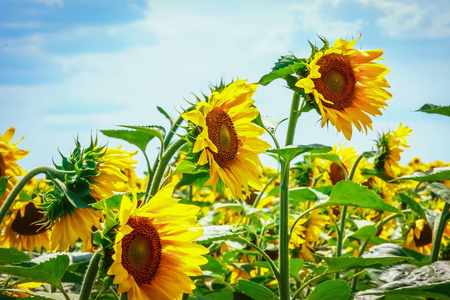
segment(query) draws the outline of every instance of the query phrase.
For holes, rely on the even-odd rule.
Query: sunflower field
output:
[[[27,171],[22,169],[19,161],[30,151],[21,149],[13,126],[0,134],[0,299],[16,298],[51,299],[239,299],[272,300],[304,299],[311,300],[334,299],[450,299],[450,162],[423,162],[416,157],[406,165],[400,165],[401,154],[407,146],[412,130],[400,122],[397,129],[380,133],[372,148],[360,153],[348,145],[293,145],[298,120],[304,112],[317,113],[322,125],[333,127],[347,140],[351,140],[353,130],[364,131],[372,130],[372,119],[387,109],[390,86],[384,76],[390,71],[382,62],[383,50],[357,50],[355,45],[359,39],[348,41],[339,39],[331,46],[324,37],[322,46],[311,45],[311,57],[282,56],[269,73],[253,84],[241,79],[212,86],[209,94],[189,98],[178,116],[170,116],[162,107],[156,107],[170,122],[170,128],[152,124],[144,126],[122,125],[112,129],[101,130],[86,143],[76,139],[71,153],[61,153],[52,166],[43,166]],[[283,80],[292,93],[291,106],[283,120],[263,117],[252,98],[257,91],[275,80]],[[135,153],[97,143],[98,134],[133,145]],[[450,116],[450,107],[425,104],[416,112]],[[135,174],[137,152],[144,154],[147,171],[144,179]],[[153,158],[146,147],[152,139],[159,142],[158,154]],[[260,158],[264,154],[275,162],[270,166],[262,165]],[[286,122],[286,133],[277,130],[281,122]]]

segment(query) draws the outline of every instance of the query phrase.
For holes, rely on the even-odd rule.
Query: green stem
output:
[[[289,162],[281,161],[281,172],[280,195],[280,217],[279,240],[279,263],[280,269],[279,294],[281,300],[286,300],[290,299],[289,270],[289,200]]]
[[[80,295],[79,299],[82,300],[88,300],[90,296],[92,289],[96,279],[99,267],[99,262],[102,256],[100,252],[96,252],[91,259],[87,270],[83,281],[80,293]]]
[[[67,300],[71,300],[70,296],[69,296],[62,286],[57,288],[61,291],[61,292],[65,298]]]
[[[437,230],[435,230],[433,236],[432,249],[432,253],[430,259],[430,263],[432,263],[438,260],[439,256],[440,247],[443,233],[447,223],[450,217],[450,203],[446,202],[441,215],[438,226]]]
[[[297,290],[294,294],[292,298],[292,299],[296,299],[296,298],[304,288],[308,286],[313,282],[319,279],[328,275],[330,274],[327,274],[327,270],[325,270],[325,272],[319,275],[312,278],[306,282],[298,289]]]
[[[236,241],[244,243],[250,247],[255,249],[255,250],[261,254],[268,263],[278,282],[280,281],[280,273],[273,261],[262,249],[246,239],[242,237],[238,237],[237,236]]]
[[[357,166],[361,160],[364,156],[364,152],[363,154],[359,155],[353,164],[350,172],[348,176],[348,180],[352,181],[351,180],[353,179]]]
[[[173,136],[180,125],[184,119],[180,115],[177,120],[173,123],[171,128],[169,132],[167,134],[164,140],[164,149],[167,149],[169,146]],[[192,106],[185,110],[185,112],[191,111],[191,110],[195,109],[195,106]]]
[[[304,216],[308,214],[315,209],[317,208],[313,206],[302,213],[297,217],[291,226],[290,230],[288,231],[290,232],[289,236],[292,236],[292,233],[296,225]]]
[[[144,199],[147,199],[150,191],[150,188],[153,175],[153,171],[151,167],[150,162],[148,158],[148,157],[144,151],[143,153],[147,164],[148,174],[148,181],[146,186],[145,197]]]
[[[22,177],[14,187],[11,192],[6,199],[3,205],[0,210],[0,225],[4,217],[17,196],[26,184],[34,177],[39,174],[45,173],[48,177],[52,177],[64,180],[65,175],[73,173],[71,172],[63,171],[44,166],[42,167],[38,167],[30,171]]]
[[[126,293],[122,293],[121,295],[120,293],[119,300],[127,300],[128,298]]]
[[[296,92],[294,92],[291,104],[291,108],[290,113],[288,126],[286,138],[286,146],[290,145],[294,144],[293,143],[295,132],[297,121],[300,115],[299,107],[300,101],[300,94]]]
[[[186,140],[182,139],[180,139],[176,141],[171,145],[170,145],[162,157],[159,161],[158,165],[154,174],[153,179],[151,185],[149,196],[150,197],[154,196],[159,189],[160,187],[161,180],[166,169],[169,163],[173,156],[186,142]],[[147,201],[149,200],[148,198]]]

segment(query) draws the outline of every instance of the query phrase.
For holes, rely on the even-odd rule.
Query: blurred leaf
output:
[[[1,177],[0,180],[0,199],[3,196],[6,190],[7,186],[8,178],[9,180],[10,176],[8,177]]]
[[[284,148],[278,149],[268,149],[267,152],[274,153],[280,155],[286,162],[290,162],[291,161],[296,157],[302,154],[307,152],[314,153],[322,153],[327,152],[331,150],[331,147],[319,144],[313,144],[309,145],[291,145]]]
[[[306,201],[326,201],[329,197],[326,195],[312,188],[306,187],[300,187],[298,188],[294,188],[289,190],[289,200],[295,203]]]
[[[172,175],[179,174],[196,174],[201,173],[207,171],[207,169],[199,167],[199,165],[189,160],[185,159],[180,162],[180,163],[173,172]]]
[[[450,282],[445,282],[429,285],[415,286],[411,287],[411,286],[389,290],[378,290],[374,289],[361,292],[361,295],[384,295],[389,297],[386,299],[392,299],[388,296],[396,297],[394,296],[404,296],[413,297],[413,296],[430,298],[437,299],[450,299]]]
[[[427,216],[423,207],[412,198],[403,193],[398,193],[398,196],[402,202],[408,205],[411,209],[413,211],[418,214],[421,218],[428,222],[427,220]]]
[[[143,152],[145,152],[147,144],[152,140],[154,136],[144,132],[138,131],[124,130],[120,129],[118,130],[100,130],[102,133],[109,137],[120,139],[125,141],[136,146]]]
[[[193,174],[185,173],[184,172],[180,181],[176,186],[176,188],[182,187],[182,186],[186,185],[203,186],[205,182],[209,179],[209,171],[205,171],[207,172],[201,172]]]
[[[359,170],[363,173],[366,177],[375,176],[385,181],[392,181],[394,178],[390,176],[383,171],[381,171],[374,169],[363,168]]]
[[[63,294],[61,293],[56,293],[36,292],[27,292],[22,290],[16,289],[4,289],[10,292],[18,292],[25,293],[31,295],[33,300],[66,300]],[[8,299],[9,300],[13,299],[15,300],[26,299],[30,299],[30,296],[26,297],[20,297],[16,296],[12,297],[8,295],[0,295],[0,300],[4,300]]]
[[[316,287],[314,289],[308,296],[305,300],[337,300],[335,299],[344,300],[350,298],[351,290],[350,286],[346,282],[342,280],[330,280],[321,283]]]
[[[215,258],[211,256],[207,255],[203,256],[209,261],[204,265],[201,266],[201,269],[204,270],[208,270],[215,274],[217,274],[221,276],[225,276],[227,269],[224,265]]]
[[[373,257],[369,258],[357,257],[320,257],[327,263],[328,267],[328,273],[333,273],[355,268],[378,268],[391,265],[403,261],[408,260],[408,257],[393,256],[391,257]]]
[[[66,255],[58,255],[57,257],[53,258],[41,263],[30,267],[16,266],[0,266],[0,272],[27,279],[31,281],[42,282],[48,283],[62,289],[61,280],[67,269],[69,265],[69,257]]]
[[[445,185],[443,183],[433,182],[434,183],[430,183],[428,186],[435,195],[442,199],[446,202],[450,204],[450,189]]]
[[[4,249],[6,248],[0,248],[0,265],[3,264],[10,264],[30,260],[30,257],[26,254],[14,248]]]
[[[271,72],[261,77],[258,83],[262,85],[267,85],[274,80],[285,77],[292,74],[299,72],[303,72],[306,70],[305,59],[298,59],[291,55],[286,56],[282,56],[278,61],[273,68]]]
[[[439,114],[447,116],[450,116],[450,106],[440,106],[432,104],[425,104],[418,110],[416,111],[419,111],[431,114]]]
[[[164,142],[165,130],[163,127],[154,125],[144,126],[139,126],[121,125],[117,125],[121,127],[133,129],[139,132],[142,132],[152,136],[156,137],[160,140],[163,145]]]
[[[313,154],[305,156],[306,158],[315,159],[321,159],[328,160],[335,163],[339,165],[341,165],[341,161],[339,156],[337,154],[333,153],[325,153],[321,154]]]
[[[441,167],[439,168],[435,168],[425,172],[417,172],[394,179],[393,181],[406,180],[413,180],[421,182],[426,181],[439,181],[450,180],[450,167]]]
[[[377,231],[377,230],[376,226],[372,225],[368,225],[360,228],[350,235],[348,236],[362,241],[363,241],[371,239],[372,237],[376,235]]]
[[[289,261],[289,272],[291,277],[298,278],[300,272],[303,267],[304,263],[304,261],[300,259],[292,258]]]
[[[208,243],[213,241],[222,240],[233,239],[239,236],[239,233],[235,233],[231,230],[233,226],[225,225],[214,225],[210,226],[206,226],[202,227],[204,231],[202,236],[196,240],[197,242],[204,243]]]
[[[266,287],[252,281],[246,280],[239,280],[237,285],[238,289],[246,295],[255,300],[278,300],[278,297],[271,291]]]
[[[123,196],[123,194],[117,194],[115,195],[110,197],[94,203],[90,205],[93,207],[99,210],[106,210],[106,208],[113,209],[119,209],[120,207]]]
[[[401,213],[398,209],[388,204],[376,194],[371,190],[366,187],[351,181],[339,181],[334,187],[332,191],[329,199],[325,201],[321,201],[317,203],[317,207],[334,206],[334,205],[351,206],[365,208],[371,208],[373,209]]]

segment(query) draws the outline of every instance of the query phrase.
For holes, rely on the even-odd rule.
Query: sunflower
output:
[[[399,147],[405,148],[409,147],[406,140],[406,137],[410,137],[409,133],[413,131],[407,126],[403,127],[400,122],[398,129],[394,131],[390,131],[380,136],[377,142],[378,155],[375,161],[375,169],[379,170],[384,172],[391,177],[397,177],[400,173],[402,168],[399,163],[401,154],[404,150]]]
[[[373,62],[383,54],[382,50],[361,51],[352,48],[359,39],[348,41],[337,39],[332,48],[316,51],[308,66],[309,72],[306,78],[302,78],[296,83],[297,87],[303,88],[306,94],[312,94],[314,102],[322,117],[322,127],[329,121],[339,132],[343,132],[346,138],[350,141],[352,134],[352,124],[360,131],[364,128],[367,134],[367,127],[372,128],[372,121],[368,115],[381,115],[380,109],[382,109],[387,105],[385,101],[391,98],[391,94],[384,89],[390,87],[384,77],[389,71],[387,67],[381,64]]]
[[[413,250],[423,254],[431,254],[432,240],[432,229],[428,223],[423,219],[417,219],[413,224],[407,234],[404,246],[405,248]]]
[[[41,200],[37,197],[32,201],[18,201],[13,204],[12,213],[5,218],[4,222],[4,230],[0,236],[0,246],[7,248],[15,247],[20,251],[25,250],[31,252],[36,249],[38,251],[49,248],[50,236],[49,226],[42,226],[39,222],[44,218],[44,213],[38,209],[34,201],[38,202]]]
[[[189,276],[203,275],[199,265],[207,263],[207,259],[201,256],[209,252],[206,248],[193,242],[203,234],[201,228],[192,228],[196,222],[195,214],[199,211],[199,207],[192,205],[180,204],[178,199],[172,198],[174,185],[170,184],[161,190],[145,205],[136,210],[137,200],[130,201],[129,197],[123,196],[119,213],[119,226],[113,247],[115,252],[112,257],[114,261],[107,274],[114,275],[114,284],[118,284],[118,293],[127,293],[129,299],[176,299],[184,293],[192,294],[192,290],[195,286]]]
[[[17,177],[23,176],[26,172],[15,162],[25,157],[29,152],[29,151],[17,148],[17,145],[25,138],[23,137],[17,142],[11,143],[15,133],[15,128],[11,126],[0,138],[0,177],[6,177],[11,176],[8,181],[5,193],[0,198],[0,206],[1,206],[12,189],[17,182],[18,181]]]
[[[262,189],[260,180],[262,165],[257,155],[265,152],[270,145],[258,137],[264,133],[262,129],[251,122],[259,115],[257,108],[253,106],[254,102],[251,98],[257,88],[257,84],[245,84],[246,80],[238,80],[225,87],[221,92],[216,91],[211,94],[207,102],[202,101],[197,104],[196,109],[182,114],[183,119],[191,122],[200,129],[200,133],[196,136],[196,140],[192,150],[193,153],[200,153],[198,161],[199,166],[209,164],[210,178],[204,185],[211,185],[215,188],[220,178],[224,182],[225,186],[229,188],[234,198],[243,198],[242,188],[249,195],[249,185],[259,190]]]

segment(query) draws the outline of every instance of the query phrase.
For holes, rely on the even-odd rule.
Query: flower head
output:
[[[377,142],[378,153],[377,157],[375,161],[375,169],[378,169],[379,171],[383,171],[388,175],[392,177],[397,177],[401,171],[401,167],[398,162],[400,161],[400,155],[404,150],[399,147],[405,148],[410,146],[406,142],[406,137],[410,137],[409,133],[413,131],[407,126],[403,127],[401,122],[398,129],[394,131],[390,131],[380,136]]]
[[[175,299],[183,293],[192,294],[192,290],[195,286],[189,276],[201,275],[202,271],[199,266],[208,262],[202,255],[209,253],[207,249],[193,242],[203,234],[201,228],[193,228],[196,221],[195,214],[200,210],[197,206],[178,203],[178,199],[172,198],[174,184],[172,184],[162,189],[145,205],[137,209],[137,200],[130,201],[128,197],[123,197],[119,213],[119,226],[113,247],[115,252],[112,257],[114,261],[107,274],[115,276],[113,284],[118,284],[118,293],[127,293],[129,299]]]
[[[297,87],[303,88],[306,94],[312,94],[313,101],[322,116],[322,127],[329,121],[338,131],[342,131],[347,139],[351,140],[353,124],[360,132],[364,128],[367,133],[367,127],[372,129],[372,121],[368,115],[381,115],[380,109],[388,105],[384,102],[391,98],[391,94],[385,90],[389,85],[384,77],[389,71],[385,65],[373,62],[383,54],[383,50],[375,50],[365,51],[352,49],[359,38],[352,41],[338,39],[330,49],[315,50],[308,66],[309,72],[306,78],[302,78],[296,83]]]
[[[182,117],[192,123],[198,129],[192,151],[199,154],[198,165],[209,165],[210,178],[204,185],[211,185],[215,188],[220,178],[235,198],[243,198],[242,188],[247,195],[249,191],[248,185],[258,189],[262,188],[260,180],[262,165],[257,154],[264,153],[270,145],[258,137],[264,133],[263,129],[251,123],[259,114],[257,108],[253,106],[254,102],[251,98],[257,88],[256,84],[246,84],[244,80],[238,80],[223,88],[221,92],[216,91],[211,94],[207,102],[202,101],[198,103],[195,110],[184,113]]]

